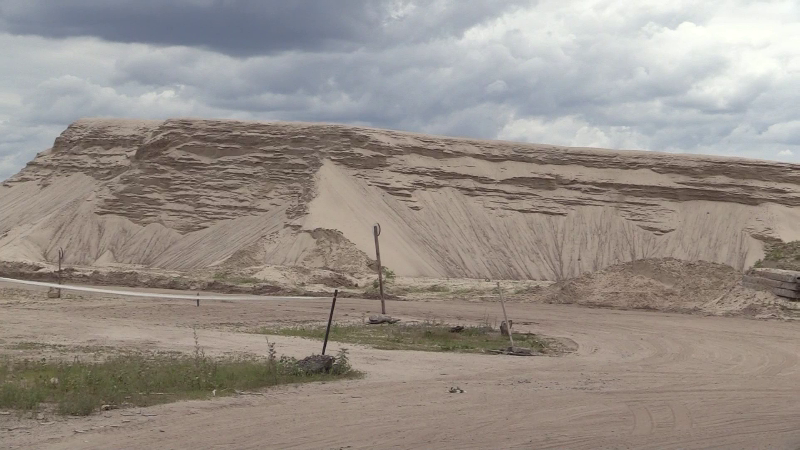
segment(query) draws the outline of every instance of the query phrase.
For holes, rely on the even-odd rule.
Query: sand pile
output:
[[[752,290],[741,286],[742,273],[729,266],[714,263],[682,261],[672,258],[661,258],[634,261],[609,267],[603,270],[553,284],[542,291],[537,298],[548,303],[578,304],[588,306],[653,310],[672,312],[695,312],[719,315],[747,315],[761,317],[791,317],[800,312],[800,302],[785,301],[770,293]]]
[[[66,264],[102,267],[125,265],[173,270],[232,269],[255,266],[295,266],[351,273],[366,273],[374,253],[371,226],[379,221],[383,262],[400,276],[451,278],[561,280],[627,261],[664,257],[712,261],[743,269],[764,256],[764,242],[800,240],[800,166],[775,162],[643,152],[626,152],[450,138],[342,125],[174,119],[159,121],[85,119],[76,122],[20,172],[0,186],[0,261],[54,262],[60,246],[66,250]]]

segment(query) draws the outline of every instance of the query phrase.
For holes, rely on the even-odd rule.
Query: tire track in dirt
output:
[[[488,448],[797,448],[800,443],[800,400],[796,388],[800,381],[796,343],[800,335],[796,323],[588,309],[568,306],[507,304],[513,320],[533,324],[519,329],[572,339],[578,344],[578,351],[565,357],[510,358],[479,355],[382,351],[350,345],[353,364],[368,373],[364,380],[280,388],[261,396],[228,398],[163,405],[146,409],[157,416],[125,424],[117,411],[102,416],[62,421],[27,434],[22,430],[0,434],[3,444],[32,448],[151,448],[167,445],[174,448]],[[210,354],[231,351],[265,352],[264,337],[221,329],[215,324],[240,321],[249,326],[319,319],[327,314],[328,302],[264,304],[242,302],[198,308],[167,301],[136,302],[135,306],[116,299],[91,297],[59,303],[30,301],[20,308],[10,301],[1,306],[10,313],[0,317],[0,338],[30,340],[39,336],[74,344],[105,342],[120,346],[144,346],[185,351],[193,349],[190,325],[197,325],[201,343]],[[458,302],[390,302],[390,313],[406,319],[462,317],[461,323],[479,323],[493,304]],[[298,357],[318,350],[318,342],[276,337],[279,352]],[[336,308],[354,318],[374,312],[378,302],[342,298]],[[447,388],[456,385],[465,389],[465,394],[447,394]],[[77,428],[90,430],[79,435],[72,431]]]

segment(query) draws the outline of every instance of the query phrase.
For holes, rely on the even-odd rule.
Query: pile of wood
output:
[[[750,288],[772,292],[776,295],[793,300],[800,300],[800,272],[796,271],[762,268],[752,270],[749,274],[744,276],[743,282],[743,286]]]

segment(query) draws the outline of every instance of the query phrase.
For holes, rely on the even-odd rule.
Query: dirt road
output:
[[[349,346],[355,367],[368,373],[364,380],[286,387],[251,395],[107,412],[88,418],[56,418],[49,424],[0,415],[0,448],[104,449],[109,448],[302,448],[325,449],[354,448],[743,448],[800,449],[800,329],[796,323],[642,312],[627,312],[556,305],[512,304],[508,308],[517,328],[572,339],[579,347],[569,356],[529,358],[378,350]],[[192,326],[198,326],[200,343],[209,352],[266,352],[265,337],[236,331],[260,324],[324,319],[329,306],[326,301],[210,302],[198,308],[186,301],[116,299],[99,295],[50,301],[30,290],[0,290],[0,338],[8,353],[14,342],[31,341],[76,345],[103,345],[192,350]],[[495,304],[456,302],[390,302],[388,311],[406,319],[436,318],[455,323],[477,322],[500,315]],[[337,319],[358,319],[377,310],[378,301],[342,299],[337,306]],[[288,338],[273,338],[280,353],[301,356],[320,349],[317,342]],[[460,386],[466,393],[448,394],[450,386]]]

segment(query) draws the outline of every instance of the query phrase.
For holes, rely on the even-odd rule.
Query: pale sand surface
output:
[[[662,313],[581,308],[573,305],[507,304],[516,329],[574,340],[578,350],[565,356],[528,358],[424,352],[384,351],[349,345],[354,366],[367,374],[362,380],[284,387],[253,395],[169,404],[150,408],[104,412],[88,418],[54,418],[52,425],[0,415],[0,448],[189,448],[586,448],[724,448],[728,449],[793,448],[800,446],[800,409],[798,347],[799,332],[796,323]],[[192,327],[197,327],[200,344],[210,353],[242,352],[267,353],[265,337],[241,332],[251,327],[325,320],[329,306],[328,300],[279,300],[264,302],[208,302],[199,308],[186,301],[138,300],[89,295],[45,300],[43,291],[1,287],[0,341],[5,352],[16,356],[13,343],[25,342],[193,351]],[[478,323],[501,314],[497,304],[453,301],[388,302],[389,313],[407,320],[441,319],[451,323]],[[378,310],[376,300],[339,299],[336,315],[338,320],[357,320]],[[300,357],[319,350],[320,342],[271,336],[281,353]],[[448,394],[450,386],[460,386],[466,393]]]

